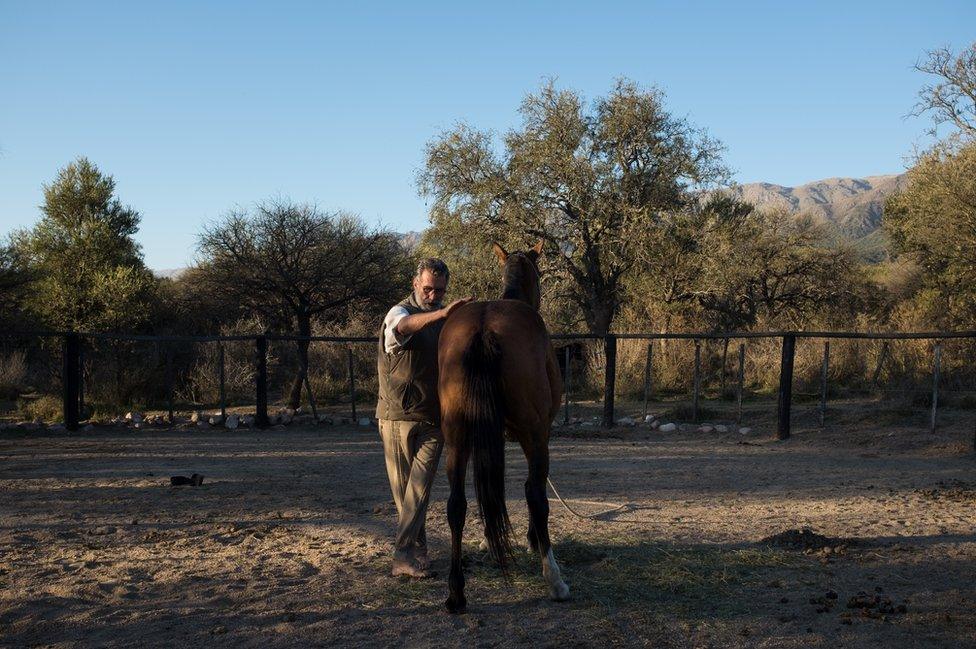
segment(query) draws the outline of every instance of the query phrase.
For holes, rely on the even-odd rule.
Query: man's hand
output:
[[[464,305],[476,299],[472,296],[471,297],[463,298],[456,300],[443,309],[442,310],[444,314],[444,319],[448,318],[452,314],[459,308]]]

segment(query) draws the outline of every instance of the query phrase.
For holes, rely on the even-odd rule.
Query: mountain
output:
[[[768,183],[749,183],[738,186],[734,191],[737,196],[753,204],[759,209],[778,209],[791,213],[804,213],[829,226],[836,234],[839,239],[851,242],[865,260],[878,260],[884,258],[887,242],[883,232],[880,228],[885,200],[892,194],[904,188],[907,182],[907,174],[894,174],[852,178],[831,178],[812,182],[795,187],[789,187]]]

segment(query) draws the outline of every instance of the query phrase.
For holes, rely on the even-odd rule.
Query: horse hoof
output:
[[[460,614],[465,612],[466,606],[466,600],[462,597],[456,602],[453,597],[449,597],[445,602],[445,606],[448,612],[452,614]]]
[[[570,600],[570,591],[568,586],[564,583],[561,583],[551,588],[551,600],[560,602]]]

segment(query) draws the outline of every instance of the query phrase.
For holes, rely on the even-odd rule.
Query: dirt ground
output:
[[[790,441],[773,441],[771,417],[756,419],[752,433],[655,432],[641,426],[603,431],[576,426],[558,429],[552,443],[552,482],[579,513],[600,514],[596,520],[576,518],[552,497],[551,533],[573,599],[565,604],[548,601],[538,561],[523,550],[507,579],[478,549],[477,508],[472,504],[466,533],[469,613],[454,617],[445,612],[448,535],[445,513],[446,479],[439,475],[428,524],[437,578],[416,582],[389,577],[394,514],[376,429],[339,426],[252,431],[103,429],[74,435],[5,430],[0,436],[0,646],[208,646],[499,646],[812,647],[976,647],[976,460],[972,452],[973,416],[959,417],[932,435],[912,425],[859,412],[821,428],[798,426]],[[507,461],[509,508],[520,536],[525,532],[524,460],[511,444]],[[201,487],[170,487],[170,475],[204,474]],[[762,539],[802,527],[829,538],[796,533],[777,546]]]

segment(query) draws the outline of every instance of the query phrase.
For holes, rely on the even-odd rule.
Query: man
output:
[[[443,446],[437,389],[438,369],[438,339],[444,321],[453,311],[473,298],[457,300],[445,308],[442,304],[450,273],[441,259],[429,258],[419,262],[410,296],[391,308],[384,320],[378,343],[378,401],[376,414],[383,443],[387,471],[398,514],[392,572],[394,576],[427,577],[429,568],[425,522],[430,491]]]

